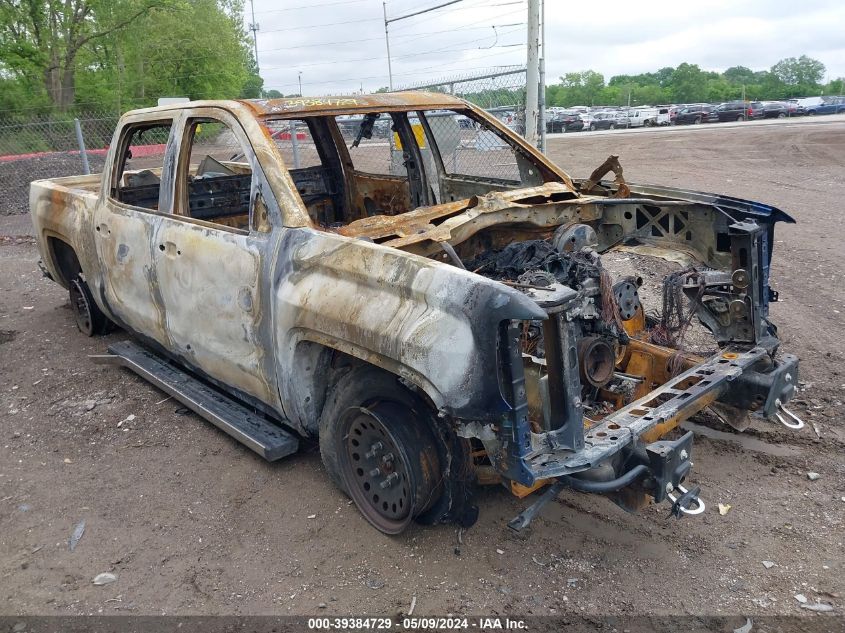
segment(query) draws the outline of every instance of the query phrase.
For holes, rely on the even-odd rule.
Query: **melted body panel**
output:
[[[104,175],[36,181],[31,188],[32,216],[46,270],[57,281],[67,284],[68,267],[56,254],[54,239],[68,245],[101,310],[111,319],[210,380],[255,403],[304,435],[315,435],[336,354],[384,368],[422,395],[462,438],[481,444],[479,473],[491,468],[522,491],[535,488],[540,480],[587,470],[636,448],[638,437],[654,442],[685,418],[717,400],[739,409],[771,412],[789,398],[797,378],[797,361],[774,362],[777,340],[767,323],[768,279],[774,223],[793,219],[773,207],[727,197],[625,183],[618,161],[609,159],[617,180],[576,182],[497,121],[462,100],[439,94],[409,93],[366,97],[194,103],[137,111],[125,115],[115,132]],[[440,109],[460,110],[498,134],[515,153],[520,171],[532,173],[531,186],[507,186],[468,177],[439,191],[467,191],[467,198],[414,208],[400,179],[356,174],[350,167],[346,147],[337,147],[331,177],[345,180],[347,189],[313,215],[286,166],[268,121],[382,113],[420,113]],[[622,326],[597,253],[624,250],[676,260],[699,268],[682,279],[685,291],[711,292],[710,327],[723,330],[721,346],[739,345],[732,356],[704,360],[652,345],[641,312],[637,329]],[[222,120],[246,149],[244,156],[217,164],[239,175],[252,174],[246,213],[218,222],[190,217],[188,199],[197,172],[187,177],[185,151],[191,119]],[[172,122],[155,210],[135,208],[112,199],[123,129],[164,120]],[[554,262],[593,273],[573,277],[570,287],[539,269],[526,279],[490,274],[488,256],[520,243],[547,245],[573,225],[594,240],[574,254],[555,246]],[[578,363],[582,340],[619,354],[612,366],[613,381],[633,383],[629,395],[614,390],[617,383],[594,382],[596,393],[579,392]],[[450,182],[436,153],[421,161],[405,146],[404,163],[415,163],[420,183]],[[323,121],[311,128],[324,140],[343,143],[337,128]],[[345,223],[319,222],[314,216],[337,215],[342,207],[355,207]],[[609,405],[602,415],[585,416],[582,397]],[[540,330],[550,342],[546,358],[536,357]],[[585,434],[592,428],[614,431],[625,441]],[[312,190],[325,174],[315,168],[308,181]],[[464,264],[487,257],[481,265],[465,270]],[[404,142],[413,145],[404,119]],[[239,200],[227,198],[226,207],[238,207]]]

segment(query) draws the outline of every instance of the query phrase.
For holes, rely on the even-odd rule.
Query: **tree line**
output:
[[[185,96],[191,98],[250,98],[282,95],[276,90],[263,90],[250,42],[243,25],[243,0],[0,0],[0,119],[20,112],[56,115],[76,111],[106,110],[114,112],[155,104],[160,96]],[[703,70],[698,65],[686,63],[636,75],[616,75],[607,80],[594,70],[566,73],[558,84],[546,86],[546,105],[551,106],[716,102],[742,98],[771,100],[802,96],[845,93],[843,77],[823,84],[825,65],[804,55],[780,60],[768,70],[756,71],[737,65],[720,73]],[[519,88],[482,90],[474,101],[485,107],[518,103]]]
[[[0,119],[16,112],[55,114],[76,110],[90,111],[97,110],[119,111],[155,104],[159,96],[183,96],[194,98],[259,97],[263,82],[257,74],[251,44],[243,25],[243,0],[0,0]]]
[[[721,102],[740,99],[757,100],[779,100],[797,97],[828,95],[842,95],[845,91],[845,77],[822,84],[826,68],[823,63],[805,55],[781,59],[768,70],[755,71],[743,66],[733,66],[721,73],[703,70],[696,64],[682,63],[675,68],[666,67],[653,72],[631,75],[615,75],[606,82],[603,74],[590,70],[568,73],[560,77],[560,83],[546,87],[546,106],[603,105],[649,105],[671,103]]]

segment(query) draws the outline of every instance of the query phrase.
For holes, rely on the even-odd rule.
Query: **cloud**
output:
[[[767,69],[784,57],[806,54],[825,63],[830,78],[845,76],[845,38],[841,35],[845,17],[845,4],[838,0],[709,0],[705,3],[642,4],[625,0],[606,0],[599,5],[546,0],[547,81],[552,84],[563,73],[593,68],[608,79],[615,74],[633,74],[688,62],[713,71],[740,64],[756,70]],[[307,0],[254,0],[259,32],[259,60],[266,87],[295,94],[301,71],[304,94],[320,94],[371,91],[388,84],[382,3],[378,0],[314,0],[309,7]],[[465,0],[456,5],[390,24],[391,57],[395,86],[426,82],[474,69],[485,70],[495,66],[525,63],[526,9],[524,0]],[[394,0],[387,3],[388,17],[397,17],[440,3],[434,0]],[[252,20],[247,2],[247,23]]]

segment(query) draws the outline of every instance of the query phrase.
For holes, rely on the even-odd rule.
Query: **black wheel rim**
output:
[[[341,472],[347,491],[363,515],[375,527],[386,534],[397,534],[403,531],[416,515],[428,507],[435,486],[431,470],[425,466],[438,463],[434,443],[426,441],[429,434],[420,434],[419,423],[410,410],[394,403],[379,403],[370,408],[348,409],[341,422],[341,436],[343,444],[340,453]]]
[[[82,282],[78,279],[73,279],[70,285],[70,299],[76,322],[79,330],[90,337],[93,333],[93,318],[92,311],[88,296],[82,286]]]

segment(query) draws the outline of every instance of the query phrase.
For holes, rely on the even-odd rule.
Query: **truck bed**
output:
[[[92,233],[93,213],[98,200],[102,174],[92,174],[40,180],[32,182],[30,189],[30,202],[31,216],[43,263],[52,278],[64,285],[65,281],[57,266],[52,251],[47,247],[51,239],[58,239],[67,243],[82,260],[88,251],[85,244],[80,243],[81,237]]]

